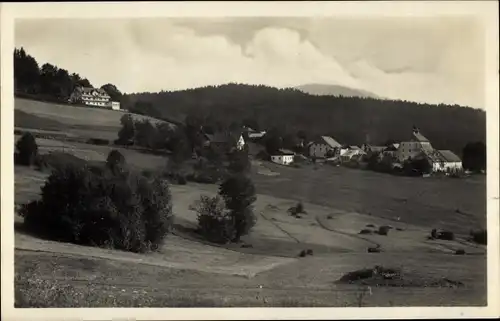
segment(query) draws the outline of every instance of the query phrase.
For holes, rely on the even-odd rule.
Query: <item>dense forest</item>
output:
[[[102,86],[114,100],[121,102],[123,108],[134,112],[168,120],[184,121],[187,116],[199,118],[204,127],[214,130],[235,127],[243,124],[258,129],[264,129],[277,134],[281,137],[290,136],[309,138],[319,135],[330,135],[343,144],[381,144],[391,141],[401,141],[410,137],[413,126],[417,126],[424,135],[431,140],[435,148],[452,150],[460,156],[466,144],[472,142],[486,142],[486,113],[482,110],[458,106],[425,104],[398,100],[385,100],[370,98],[319,96],[310,95],[296,89],[281,89],[260,85],[230,84],[169,92],[122,94],[117,87],[111,84]],[[38,62],[21,48],[14,51],[14,61],[15,90],[17,94],[25,94],[65,102],[76,85],[91,86],[89,80],[45,62],[40,68]]]
[[[14,49],[14,88],[15,94],[19,96],[35,98],[57,102],[66,102],[76,86],[93,87],[89,80],[76,73],[71,73],[67,70],[45,62],[41,67],[34,57],[26,53],[24,49]],[[100,87],[108,92],[113,101],[120,101],[122,94],[113,84],[106,84]]]
[[[215,127],[225,127],[235,122],[278,132],[282,135],[304,133],[309,137],[320,135],[330,135],[342,143],[359,145],[365,143],[382,144],[388,141],[399,141],[411,138],[412,126],[417,126],[426,137],[431,140],[435,148],[452,150],[460,155],[465,145],[472,141],[485,141],[486,131],[486,115],[484,111],[466,107],[457,106],[421,104],[407,101],[366,98],[321,96],[312,96],[295,89],[280,89],[264,86],[255,86],[240,84],[228,84],[173,92],[147,93],[137,93],[124,96],[122,102],[129,109],[147,110],[148,114],[168,118],[183,119],[188,115],[195,115],[204,119],[205,123]]]

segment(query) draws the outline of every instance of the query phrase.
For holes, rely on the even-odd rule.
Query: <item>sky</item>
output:
[[[381,97],[431,103],[456,104],[484,109],[485,45],[481,21],[465,17],[441,17],[371,18],[312,17],[290,18],[283,17],[183,18],[91,19],[41,19],[17,20],[15,27],[15,47],[22,47],[41,64],[48,62],[89,79],[95,87],[110,83],[127,93],[148,91],[177,90],[232,82],[287,87],[313,83],[340,85],[369,91]]]

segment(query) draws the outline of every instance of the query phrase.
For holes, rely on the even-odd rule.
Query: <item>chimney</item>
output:
[[[419,133],[419,131],[417,127],[415,126],[413,126],[413,133]]]

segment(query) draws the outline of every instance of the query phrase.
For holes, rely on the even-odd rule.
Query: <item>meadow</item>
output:
[[[25,129],[57,132],[62,135],[72,137],[108,139],[112,141],[117,138],[117,134],[121,127],[120,119],[127,112],[104,109],[83,107],[50,103],[31,100],[20,98],[15,98],[15,112],[14,119],[15,127]],[[133,118],[139,120],[145,119],[154,123],[162,121],[146,116],[133,114]]]
[[[199,239],[192,231],[196,223],[196,214],[190,207],[203,195],[215,195],[218,186],[202,184],[171,185],[175,218],[175,233],[169,236],[159,252],[146,255],[79,246],[39,239],[22,231],[22,218],[16,215],[16,281],[16,299],[21,306],[51,305],[56,306],[339,306],[486,305],[486,248],[469,242],[466,236],[470,229],[486,226],[485,177],[479,176],[465,179],[396,177],[367,171],[322,165],[294,168],[254,161],[251,175],[258,193],[255,205],[258,221],[252,232],[242,240],[251,247],[236,245],[213,245]],[[37,138],[41,154],[56,150],[67,152],[84,159],[103,161],[112,147]],[[37,198],[47,174],[23,167],[15,167],[15,201],[18,205]],[[344,284],[336,282],[346,273],[376,265],[399,268],[402,276],[394,285],[375,280]],[[163,167],[167,158],[121,148],[129,164],[142,169],[155,170]],[[35,116],[55,120],[70,119],[71,110],[60,109],[57,116],[22,104],[20,109]],[[451,229],[457,236],[454,241],[428,240],[431,228]],[[388,236],[374,234],[364,235],[358,233],[369,226],[392,226]],[[287,210],[301,200],[308,213],[299,218],[292,217]],[[92,125],[82,120],[74,120],[72,124],[84,126],[85,135],[92,135]],[[384,250],[380,253],[367,253],[367,247],[379,246]],[[299,258],[299,251],[310,249],[313,255]],[[111,121],[104,118],[95,125],[112,126]],[[464,249],[467,255],[454,255],[457,249]],[[365,294],[369,285],[371,294]]]

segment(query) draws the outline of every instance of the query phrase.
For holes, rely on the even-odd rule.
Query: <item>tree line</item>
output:
[[[246,126],[259,130],[265,129],[268,133],[265,143],[268,152],[281,148],[297,149],[301,142],[313,139],[320,135],[330,135],[343,144],[350,145],[360,145],[364,143],[378,145],[410,139],[412,126],[417,126],[432,143],[436,149],[449,149],[464,158],[464,163],[485,164],[485,156],[481,149],[486,137],[486,111],[455,105],[436,105],[396,100],[351,97],[313,96],[292,88],[280,89],[262,85],[233,84],[204,87],[172,92],[122,94],[114,84],[106,84],[101,87],[108,92],[113,101],[120,101],[123,108],[132,112],[149,116],[182,125],[189,119],[191,146],[201,129],[206,133],[229,131]],[[89,80],[46,62],[41,68],[36,60],[21,48],[14,50],[15,93],[32,95],[58,101],[66,101],[76,86],[93,87]],[[149,135],[141,135],[138,139],[146,145],[151,145]],[[141,124],[142,132],[153,132],[149,124]],[[466,144],[476,144],[471,147],[465,148]],[[472,165],[476,168],[483,165]]]
[[[22,47],[14,50],[14,89],[16,94],[22,96],[35,97],[49,101],[66,102],[74,90],[76,86],[89,87],[94,88],[90,81],[76,73],[71,73],[67,70],[46,62],[40,66],[36,59],[30,55]],[[121,101],[123,95],[116,86],[108,83],[100,87],[106,91],[110,96],[112,101]]]
[[[124,95],[123,104],[126,108],[137,108],[148,105],[148,113],[163,117],[182,119],[189,115],[195,115],[202,118],[207,128],[216,129],[237,125],[251,124],[254,129],[263,129],[280,133],[281,138],[289,135],[315,137],[319,135],[330,135],[343,144],[358,145],[365,143],[380,145],[388,141],[403,141],[411,138],[412,126],[417,126],[437,149],[449,149],[460,155],[467,142],[485,141],[486,131],[485,111],[467,107],[444,105],[435,105],[397,100],[387,100],[367,98],[323,96],[312,96],[295,89],[281,89],[260,85],[227,84],[172,92],[147,93],[139,93]]]

